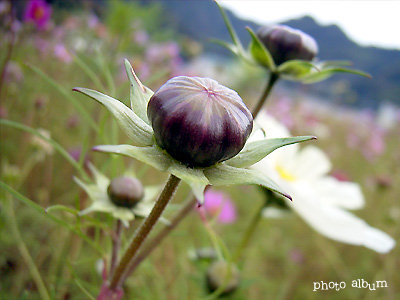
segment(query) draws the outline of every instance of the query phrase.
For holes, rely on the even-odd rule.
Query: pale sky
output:
[[[352,1],[340,0],[333,1],[327,0],[312,1],[294,0],[219,0],[218,2],[224,7],[228,8],[234,12],[238,17],[254,21],[261,24],[269,24],[309,15],[322,25],[335,24],[341,27],[348,37],[362,45],[375,46],[400,50],[400,0],[350,0]]]

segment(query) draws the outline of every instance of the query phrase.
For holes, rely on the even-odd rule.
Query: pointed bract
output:
[[[118,100],[94,90],[89,89],[85,88],[77,88],[72,89],[86,95],[104,105],[110,112],[114,117],[120,126],[132,141],[142,146],[148,146],[154,144],[153,137],[153,133],[152,128],[136,115],[133,111]]]

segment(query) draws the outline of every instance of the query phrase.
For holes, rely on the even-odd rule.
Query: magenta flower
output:
[[[237,216],[236,212],[236,208],[233,202],[229,196],[225,193],[220,191],[216,191],[211,189],[207,189],[204,195],[205,199],[204,204],[200,209],[204,209],[208,214],[216,218],[219,223],[227,224],[235,222]]]
[[[30,0],[27,4],[24,15],[23,20],[26,22],[32,22],[36,25],[37,29],[41,30],[45,29],[49,21],[51,16],[52,10],[51,6],[44,0]]]

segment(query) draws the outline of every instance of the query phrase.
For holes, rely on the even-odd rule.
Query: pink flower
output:
[[[146,44],[149,40],[149,36],[144,30],[140,30],[136,32],[135,32],[134,36],[134,40],[137,44],[142,46]]]
[[[236,208],[230,197],[225,193],[220,191],[216,191],[211,189],[207,189],[204,195],[205,199],[203,207],[200,208],[203,209],[210,215],[217,218],[217,221],[220,223],[227,224],[235,222],[237,216],[236,212]]]
[[[66,48],[64,44],[60,43],[57,43],[54,47],[54,55],[60,60],[66,63],[68,63],[72,62],[73,59],[71,55]]]
[[[30,0],[27,5],[25,11],[23,19],[26,22],[32,22],[36,25],[37,29],[41,30],[45,29],[45,28],[49,21],[51,16],[52,10],[50,5],[44,0]]]

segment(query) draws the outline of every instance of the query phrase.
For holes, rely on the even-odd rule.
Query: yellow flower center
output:
[[[296,177],[294,176],[286,170],[280,166],[278,166],[280,165],[276,166],[276,169],[281,178],[282,178],[287,181],[292,181],[296,180]]]

